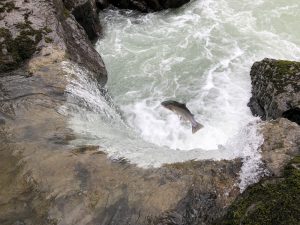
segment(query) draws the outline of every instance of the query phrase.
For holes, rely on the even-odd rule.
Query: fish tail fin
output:
[[[197,122],[196,122],[192,124],[192,132],[193,134],[197,132],[197,131],[203,127],[203,125]]]

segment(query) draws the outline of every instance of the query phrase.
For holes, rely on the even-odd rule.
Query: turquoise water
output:
[[[240,157],[245,161],[241,171],[241,189],[253,182],[261,175],[259,167],[261,162],[259,148],[263,140],[257,129],[260,120],[252,116],[247,106],[251,93],[250,68],[253,63],[266,57],[281,59],[300,60],[300,7],[298,1],[294,0],[281,1],[263,0],[252,2],[241,0],[201,0],[193,1],[181,8],[143,15],[129,11],[108,10],[101,13],[100,18],[104,28],[104,37],[97,42],[96,48],[104,59],[108,73],[107,88],[113,100],[115,107],[111,107],[105,100],[94,81],[90,80],[83,69],[67,63],[64,68],[73,76],[68,89],[70,101],[77,103],[72,105],[72,118],[69,126],[81,136],[77,144],[97,144],[113,159],[123,158],[142,167],[160,166],[165,163],[177,162],[194,159],[229,159]],[[190,123],[183,122],[173,113],[162,107],[159,103],[170,99],[184,102],[204,128],[192,135]]]
[[[253,62],[267,57],[296,60],[300,59],[300,50],[299,46],[300,36],[300,7],[298,2],[293,0],[285,1],[261,0],[257,2],[225,0],[200,0],[194,1],[179,9],[145,15],[141,15],[128,11],[117,11],[109,10],[101,14],[101,20],[105,27],[104,32],[104,38],[98,41],[97,49],[105,61],[109,75],[108,89],[113,96],[115,102],[123,111],[127,122],[145,140],[160,146],[167,146],[174,149],[178,148],[183,150],[196,148],[215,149],[219,145],[225,144],[229,138],[250,122],[253,118],[247,106],[251,91],[249,71]],[[167,99],[174,99],[186,103],[200,123],[204,124],[204,128],[195,135],[191,135],[190,126],[178,122],[174,115],[161,107],[159,103]]]

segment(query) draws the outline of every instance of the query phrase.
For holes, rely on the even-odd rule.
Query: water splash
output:
[[[82,68],[66,65],[66,70],[73,74],[68,89],[70,106],[67,111],[73,115],[69,126],[82,136],[76,142],[101,145],[112,158],[125,158],[132,163],[145,167],[157,167],[165,163],[180,162],[193,159],[230,159],[241,157],[244,163],[241,172],[240,188],[243,189],[261,176],[259,147],[263,140],[256,129],[256,118],[252,116],[247,106],[251,89],[249,73],[253,62],[268,57],[295,60],[300,60],[300,31],[295,21],[299,21],[300,7],[296,0],[290,0],[283,2],[267,0],[261,0],[254,3],[244,0],[238,2],[231,0],[202,0],[192,2],[179,9],[144,15],[139,15],[130,11],[116,11],[108,10],[101,14],[101,20],[104,25],[105,37],[97,42],[96,47],[105,61],[109,75],[107,87],[113,98],[114,102],[119,108],[114,107],[106,102],[99,88]],[[204,125],[203,129],[192,136],[190,125],[180,122],[177,116],[160,106],[160,102],[168,99],[174,99],[185,102],[198,121]]]

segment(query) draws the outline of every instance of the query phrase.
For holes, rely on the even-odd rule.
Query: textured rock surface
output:
[[[251,70],[252,88],[252,95],[249,105],[254,115],[258,115],[265,120],[270,120],[261,124],[261,132],[263,135],[264,141],[261,147],[261,155],[265,168],[268,172],[265,178],[258,183],[247,188],[242,195],[237,198],[229,208],[225,216],[215,221],[215,224],[233,225],[237,224],[254,225],[264,224],[268,225],[275,224],[300,224],[299,209],[300,197],[300,172],[299,168],[300,158],[300,128],[299,124],[300,80],[300,63],[288,61],[269,59],[265,59],[262,61],[254,63]]]
[[[96,0],[64,0],[63,3],[64,1],[65,10],[69,11],[71,12],[68,12],[73,14],[77,22],[83,27],[87,34],[90,40],[94,41],[95,40],[101,35],[101,31],[102,29],[100,24],[96,2]]]
[[[112,161],[95,146],[70,146],[70,140],[76,139],[77,135],[67,128],[67,117],[62,115],[60,110],[66,101],[65,86],[68,82],[68,74],[59,68],[60,62],[37,69],[33,76],[28,76],[23,70],[11,72],[0,78],[0,129],[0,188],[0,224],[6,225],[15,224],[33,225],[38,224],[81,224],[108,224],[150,224],[154,221],[168,221],[170,215],[174,215],[183,224],[196,224],[200,221],[206,223],[223,214],[225,209],[235,198],[240,193],[235,183],[238,179],[241,164],[239,160],[214,162],[212,161],[180,163],[163,167],[159,169],[141,169],[122,161]]]
[[[291,160],[285,168],[282,177],[274,177],[270,179],[265,179],[249,188],[240,196],[236,200],[229,209],[228,213],[215,224],[222,225],[262,225],[260,224],[271,225],[300,224],[300,210],[299,206],[300,202],[300,157],[298,156]]]
[[[252,91],[252,97],[250,100],[249,105],[254,115],[258,115],[263,119],[275,119],[281,117],[284,112],[291,109],[300,108],[300,62],[296,62],[270,59],[265,59],[261,61],[254,63],[251,69]],[[300,111],[295,111],[296,115]]]
[[[262,159],[265,164],[267,169],[271,173],[268,175],[275,176],[280,176],[282,173],[284,167],[291,159],[300,154],[300,126],[284,118],[281,118],[276,120],[267,122],[263,124],[261,132],[262,132],[264,138],[264,142],[261,148]]]
[[[0,91],[0,224],[6,225],[15,224],[35,225],[40,224],[81,224],[147,224],[157,220],[165,219],[170,215],[176,214],[176,218],[186,224],[196,224],[200,221],[205,223],[224,213],[224,208],[230,204],[239,192],[235,184],[239,178],[240,161],[200,162],[190,162],[154,169],[144,170],[120,161],[112,161],[95,146],[73,146],[68,143],[78,137],[68,127],[68,117],[60,112],[67,100],[66,87],[71,77],[63,68],[62,61],[68,60],[80,65],[91,71],[94,77],[103,85],[106,81],[106,73],[103,62],[89,41],[83,29],[69,10],[59,0],[47,1],[29,1],[16,0],[13,4],[5,1],[5,5],[1,4],[1,27],[5,28],[1,41],[1,59]],[[25,35],[26,42],[19,42],[19,35]],[[22,50],[29,48],[24,58]]]
[[[48,1],[36,0],[17,0],[0,2],[1,21],[1,36],[0,113],[0,224],[7,225],[15,224],[37,225],[96,224],[107,225],[138,224],[209,224],[225,213],[227,208],[240,192],[237,186],[241,164],[240,160],[189,162],[167,165],[161,168],[144,170],[122,161],[110,161],[103,152],[98,151],[99,146],[72,146],[69,142],[78,136],[68,128],[68,117],[61,112],[67,100],[66,87],[71,77],[63,68],[62,61],[69,60],[81,65],[92,72],[94,78],[102,84],[106,83],[106,73],[103,62],[88,39],[84,30],[75,19],[73,12],[85,5],[86,1],[74,1],[69,9],[59,0]],[[262,151],[266,167],[274,174],[280,173],[282,166],[297,150],[297,129],[295,124],[283,119],[266,125],[263,129],[265,133],[265,141]],[[271,130],[276,130],[276,137],[272,134]],[[167,7],[160,2],[161,8]],[[277,158],[278,153],[281,157]]]
[[[1,9],[0,32],[0,44],[1,48],[0,55],[0,72],[10,71],[25,64],[27,72],[34,73],[37,68],[33,68],[30,66],[32,61],[38,68],[37,63],[44,64],[44,57],[58,61],[69,59],[84,66],[86,68],[93,72],[94,76],[101,84],[105,84],[107,79],[107,74],[102,59],[88,39],[86,34],[82,28],[74,18],[64,6],[61,0],[45,1],[40,0],[36,1],[30,0],[26,1],[18,0],[12,1],[6,0],[1,2],[0,7],[4,5],[11,5],[14,7]],[[60,52],[60,57],[55,59],[57,52]]]
[[[176,212],[177,217],[184,222],[190,220],[192,225],[199,221],[209,221],[223,213],[223,209],[232,201],[239,192],[238,188],[234,185],[238,179],[240,161],[200,162],[189,162],[159,169],[144,170],[120,161],[110,161],[104,153],[98,151],[98,146],[70,146],[69,141],[77,138],[75,134],[67,128],[68,117],[60,112],[67,100],[65,90],[71,76],[63,68],[62,61],[69,60],[81,65],[92,72],[95,79],[104,84],[106,80],[106,74],[103,62],[89,41],[84,31],[70,11],[66,9],[61,1],[18,1],[1,7],[1,26],[6,30],[1,38],[1,71],[5,71],[0,74],[0,196],[0,224],[6,225],[15,224],[33,225],[38,224],[117,224],[145,224],[158,218],[164,213]],[[25,35],[24,40],[31,40],[29,45],[16,39],[19,35]],[[202,214],[193,220],[194,209]],[[25,47],[31,47],[22,58]],[[207,204],[214,208],[204,210]],[[192,203],[189,201],[197,197]]]
[[[206,223],[223,214],[224,207],[228,206],[239,193],[236,183],[241,164],[239,160],[215,162],[211,161],[178,163],[157,169],[144,170],[120,161],[110,161],[107,156],[98,150],[98,146],[86,146],[76,147],[68,145],[70,140],[76,139],[76,135],[67,129],[67,118],[61,115],[59,110],[65,99],[63,94],[58,87],[63,87],[61,80],[53,81],[51,87],[43,86],[49,84],[43,73],[40,77],[28,77],[19,74],[8,77],[4,80],[2,88],[4,103],[0,108],[5,122],[0,125],[4,132],[0,135],[1,141],[1,160],[11,159],[12,163],[1,163],[0,180],[1,187],[0,204],[0,224],[25,223],[29,225],[34,224],[112,224],[120,225],[125,224],[147,224],[157,220],[161,221],[161,214],[167,212],[162,220],[168,220],[169,215],[173,215],[184,224],[196,224],[200,221]],[[16,82],[24,87],[23,93],[14,93]],[[10,191],[10,187],[17,184],[18,191]],[[18,214],[11,213],[13,208],[18,208]],[[34,83],[35,91],[33,95],[31,87]],[[19,179],[15,180],[16,173]]]

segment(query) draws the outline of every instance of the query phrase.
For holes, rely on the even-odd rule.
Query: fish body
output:
[[[187,105],[177,102],[178,101],[168,100],[170,101],[165,101],[161,103],[161,105],[177,114],[182,118],[190,122],[192,126],[192,133],[194,133],[196,132],[204,126],[202,125],[195,120],[194,116],[189,110],[186,106]]]

